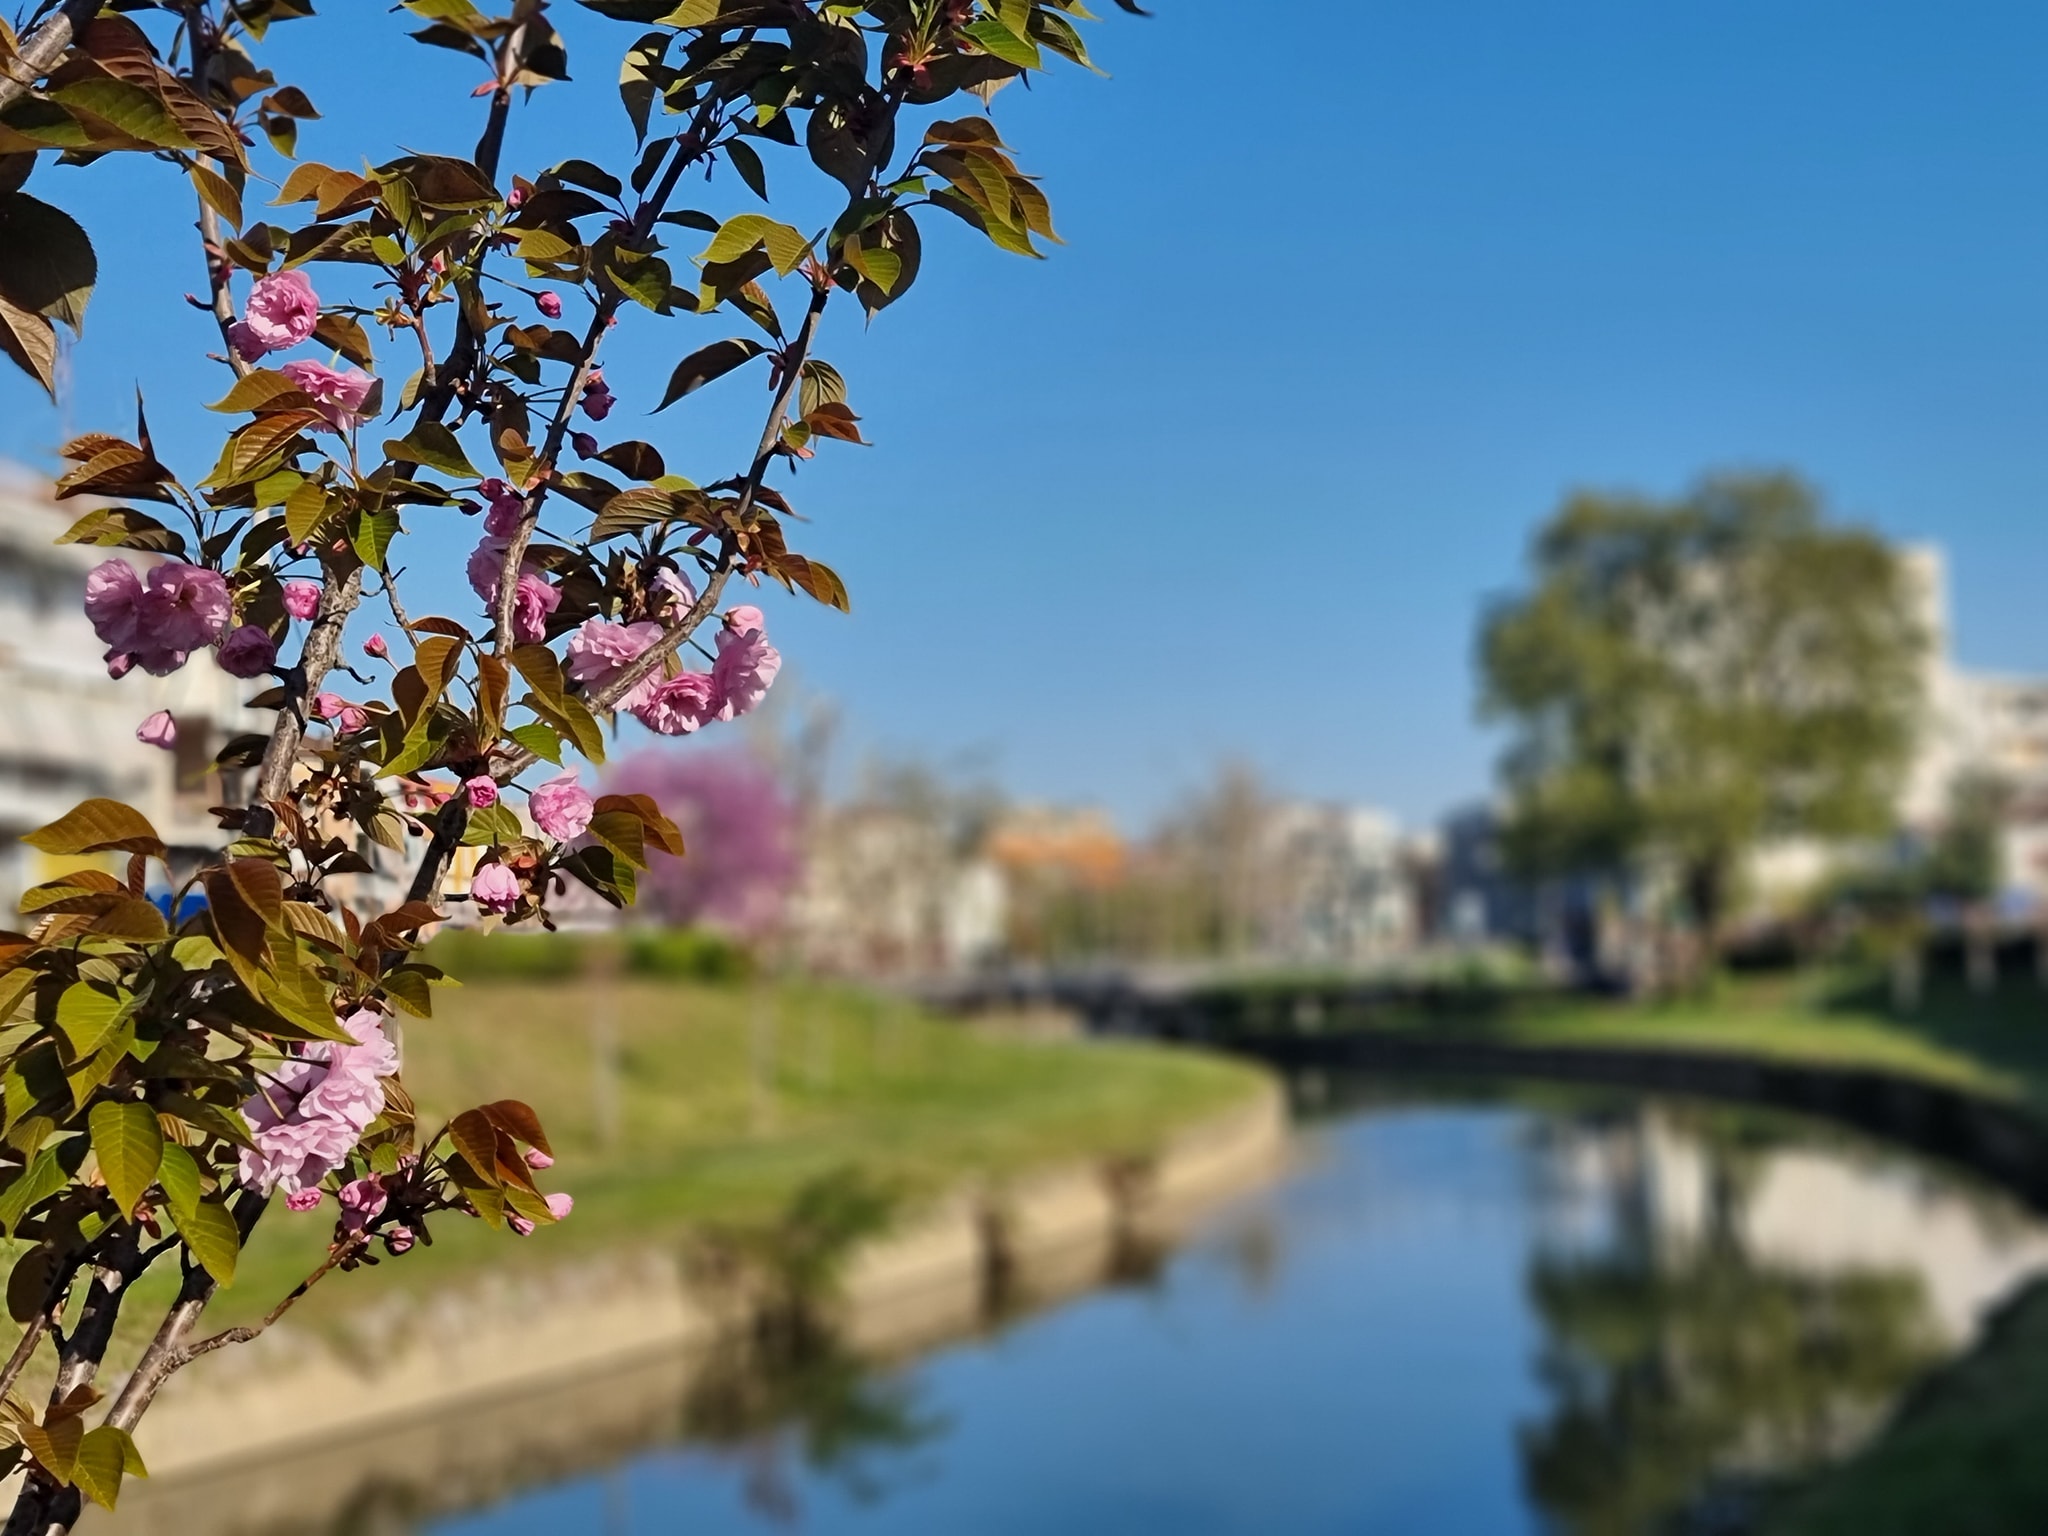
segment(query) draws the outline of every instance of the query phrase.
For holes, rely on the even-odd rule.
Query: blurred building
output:
[[[1257,924],[1259,946],[1266,957],[1309,963],[1358,966],[1408,950],[1420,937],[1419,902],[1407,843],[1391,816],[1364,806],[1281,801],[1265,808],[1261,833],[1262,886],[1268,894]]]
[[[893,805],[855,804],[820,809],[807,830],[803,875],[787,906],[788,932],[806,967],[831,974],[862,976],[928,976],[973,969],[1002,950],[1006,887],[994,865],[962,847],[943,822]]]
[[[13,914],[22,891],[79,863],[53,859],[19,842],[20,836],[63,815],[83,799],[100,796],[124,800],[144,813],[171,847],[173,872],[180,875],[225,842],[207,808],[237,800],[243,792],[239,774],[223,775],[213,767],[214,756],[231,736],[269,730],[270,716],[241,707],[250,684],[227,677],[202,656],[167,679],[134,672],[117,682],[106,675],[102,647],[82,612],[85,575],[113,553],[146,570],[151,556],[52,543],[85,508],[51,503],[44,482],[22,475],[0,479],[0,911]],[[134,735],[145,717],[159,709],[171,711],[179,727],[173,752],[145,746]]]

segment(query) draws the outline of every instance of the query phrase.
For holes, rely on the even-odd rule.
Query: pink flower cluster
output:
[[[353,430],[364,418],[365,402],[377,381],[370,375],[353,370],[335,369],[310,359],[284,365],[279,371],[302,393],[311,398],[332,427],[343,432]]]
[[[765,638],[765,618],[757,607],[742,605],[729,611],[717,640],[717,654],[710,674],[686,672],[665,680],[656,673],[636,684],[617,704],[662,736],[688,734],[713,720],[732,720],[756,707],[772,685],[782,662],[778,651]],[[586,620],[569,643],[567,672],[593,693],[605,688],[662,637],[663,626],[650,622],[623,625],[600,619]],[[695,598],[685,581],[665,571],[673,588],[673,601],[685,607]],[[657,576],[655,585],[670,590]]]
[[[545,639],[547,618],[561,602],[561,594],[535,567],[524,565],[514,593],[514,638],[520,643],[535,643]],[[487,532],[467,561],[466,572],[470,585],[487,608],[495,613],[499,585],[510,538]]]
[[[580,786],[578,770],[570,769],[534,789],[529,796],[529,811],[536,825],[548,836],[562,842],[573,840],[587,829],[594,813],[594,799]]]
[[[168,675],[184,665],[190,653],[222,640],[233,614],[226,583],[218,573],[178,561],[167,561],[152,568],[145,581],[128,562],[115,558],[99,565],[87,575],[84,609],[97,635],[109,648],[105,658],[110,675],[120,677],[137,664],[156,677]]]
[[[302,1201],[309,1192],[317,1203],[319,1183],[345,1160],[384,1105],[383,1079],[397,1071],[397,1052],[382,1030],[378,1013],[361,1009],[340,1022],[355,1043],[314,1042],[269,1075],[262,1089],[241,1107],[254,1144],[240,1153],[238,1172],[241,1183],[266,1195],[279,1191]]]
[[[255,282],[243,319],[230,327],[229,340],[242,361],[254,363],[267,354],[298,345],[312,336],[320,316],[320,303],[307,274],[300,270],[287,270],[266,275]]]
[[[518,905],[523,893],[518,877],[511,869],[500,861],[480,866],[471,878],[470,897],[479,910],[489,914],[503,915],[510,912]]]

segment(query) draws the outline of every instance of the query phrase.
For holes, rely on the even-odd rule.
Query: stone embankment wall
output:
[[[118,1518],[88,1517],[87,1528],[122,1536],[257,1536],[329,1530],[334,1517],[371,1499],[405,1518],[464,1507],[674,1438],[696,1378],[754,1329],[754,1300],[739,1287],[692,1278],[679,1255],[645,1252],[521,1277],[488,1276],[457,1291],[360,1315],[340,1341],[281,1325],[258,1342],[214,1356],[175,1380],[137,1435],[152,1477],[127,1484]],[[1115,1165],[1079,1164],[960,1194],[855,1252],[838,1290],[835,1331],[847,1349],[884,1360],[979,1332],[993,1321],[1081,1292],[1117,1274],[1134,1255],[1157,1254],[1231,1196],[1266,1181],[1285,1161],[1288,1139],[1285,1105],[1274,1087],[1240,1109],[1178,1135],[1152,1155]]]

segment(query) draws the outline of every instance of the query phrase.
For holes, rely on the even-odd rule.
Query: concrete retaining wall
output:
[[[559,1268],[537,1279],[490,1279],[412,1307],[397,1303],[356,1317],[339,1343],[280,1325],[258,1341],[208,1358],[174,1380],[137,1435],[153,1476],[125,1488],[118,1536],[168,1536],[202,1529],[219,1536],[328,1529],[322,1521],[361,1496],[366,1474],[408,1488],[406,1507],[460,1508],[479,1499],[481,1486],[522,1486],[674,1434],[680,1398],[715,1347],[747,1336],[753,1312],[746,1294],[688,1277],[674,1255],[642,1254]],[[857,1252],[839,1290],[837,1329],[847,1348],[884,1358],[976,1333],[992,1316],[1076,1293],[1102,1282],[1128,1243],[1168,1244],[1228,1197],[1272,1176],[1288,1147],[1284,1102],[1274,1088],[1243,1108],[1177,1136],[1153,1156],[1115,1167],[1077,1164],[953,1198]]]

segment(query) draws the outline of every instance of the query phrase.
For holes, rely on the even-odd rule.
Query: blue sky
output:
[[[810,517],[799,545],[838,566],[855,595],[850,619],[779,596],[768,608],[795,678],[840,702],[857,748],[987,764],[1021,797],[1102,802],[1135,823],[1234,755],[1289,792],[1381,803],[1418,822],[1486,790],[1493,746],[1473,720],[1472,633],[1483,600],[1514,582],[1530,530],[1572,486],[1673,490],[1707,467],[1792,465],[1813,477],[1843,512],[1951,550],[1961,655],[1973,665],[2048,669],[2048,95],[2048,10],[2034,4],[1764,3],[1292,0],[1285,7],[1161,0],[1150,22],[1113,15],[1091,33],[1108,81],[1070,71],[995,108],[1025,167],[1044,176],[1066,245],[1041,264],[1002,255],[933,212],[919,287],[868,331],[844,322],[827,339],[877,447],[826,451],[791,490]],[[221,421],[197,409],[225,388],[202,318],[173,301],[200,280],[196,254],[163,236],[189,219],[189,192],[161,165],[109,161],[85,171],[43,167],[29,189],[76,211],[99,236],[104,268],[62,423],[24,382],[0,378],[0,453],[41,463],[64,429],[123,423],[138,378],[159,440],[201,476]],[[364,0],[332,0],[322,21],[279,28],[267,58],[330,114],[302,137],[304,155],[343,161],[368,128],[392,145],[467,152],[480,117],[474,62],[403,41],[401,24]],[[641,417],[676,358],[715,336],[710,322],[630,316],[607,356],[621,405],[607,435],[649,437],[700,480],[729,472],[759,422],[758,381],[730,378],[662,417]],[[578,85],[543,91],[514,121],[507,166],[530,172],[565,150],[620,162],[628,136],[607,84],[632,30],[559,5]],[[458,564],[475,526],[423,526],[417,565],[456,564],[427,588],[466,605]],[[699,200],[721,214],[750,205],[747,193],[712,187]]]

